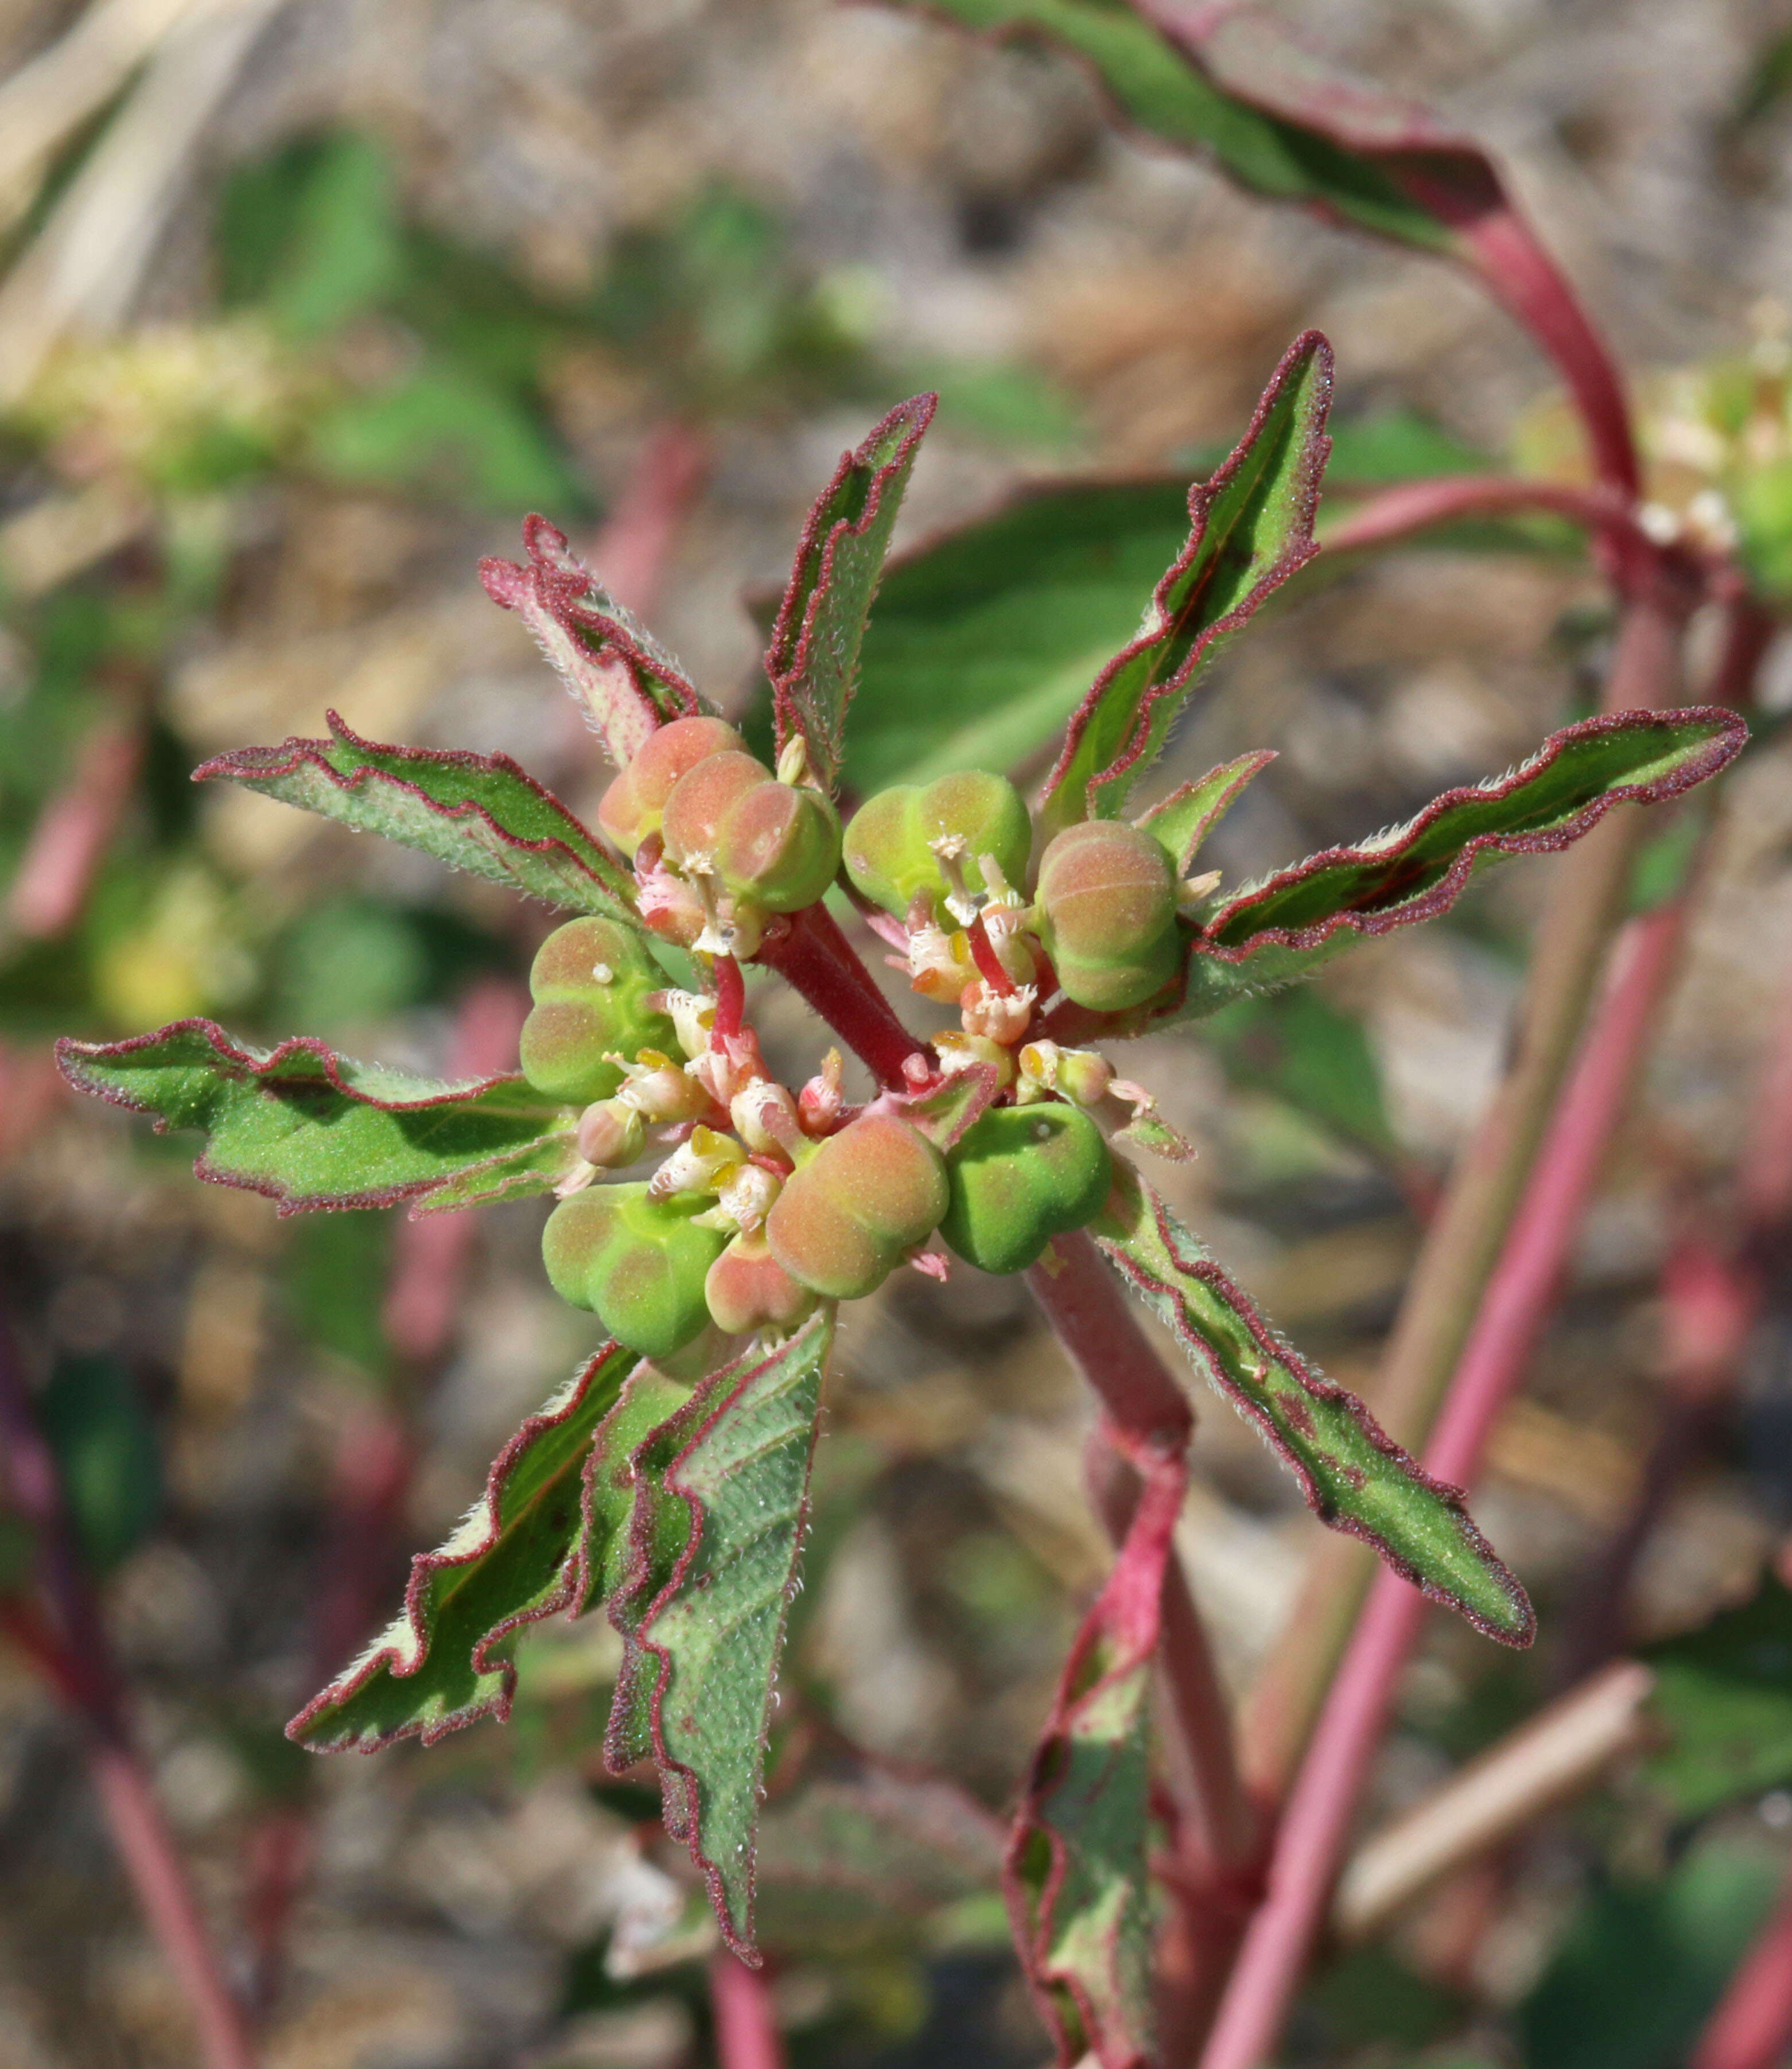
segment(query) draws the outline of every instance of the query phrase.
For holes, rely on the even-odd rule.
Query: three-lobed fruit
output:
[[[894,1114],[864,1113],[811,1150],[786,1182],[766,1218],[765,1238],[772,1255],[794,1279],[827,1298],[853,1299],[871,1293],[900,1262],[906,1251],[925,1241],[938,1225],[949,1201],[945,1167],[938,1151],[916,1128]]]
[[[1031,823],[1019,793],[1006,778],[978,770],[947,774],[925,786],[898,785],[872,796],[854,815],[844,835],[843,855],[849,878],[860,893],[896,916],[905,916],[917,894],[938,895],[945,883],[933,843],[945,840],[962,843],[960,864],[966,885],[974,892],[986,890],[980,858],[992,855],[1010,886],[1023,884],[1031,845]]]
[[[671,721],[653,732],[628,764],[610,783],[598,808],[599,829],[631,860],[643,840],[660,830],[666,804],[678,781],[699,763],[718,753],[741,750],[745,744],[736,729],[719,718],[698,716]]]
[[[798,1281],[773,1255],[762,1230],[735,1235],[710,1267],[704,1284],[708,1312],[720,1329],[733,1336],[768,1328],[786,1332],[793,1329],[815,1308],[817,1292]]]
[[[548,936],[534,959],[529,977],[533,1006],[524,1024],[520,1043],[521,1068],[532,1087],[551,1098],[579,1105],[610,1096],[623,1082],[621,1068],[604,1060],[606,1051],[632,1055],[643,1046],[667,1047],[676,1039],[671,1020],[646,1002],[647,994],[664,986],[666,977],[634,930],[603,917],[586,916],[568,922]]]
[[[1165,986],[1176,972],[1180,949],[1174,877],[1169,856],[1149,832],[1115,820],[1089,820],[1066,827],[1051,840],[1041,861],[1035,896],[1038,929],[1065,994],[1075,1002],[1099,1011],[1118,1011],[1141,1003]]]
[[[1075,1106],[1054,1102],[991,1109],[980,1116],[946,1157],[950,1198],[941,1225],[941,1235],[957,1255],[984,1271],[1000,1274],[1016,1272],[1037,1262],[1053,1236],[1084,1226],[1100,1208],[1112,1183],[1111,1156],[1101,1132],[1089,1116]]]
[[[816,902],[831,884],[839,864],[840,832],[837,814],[827,797],[812,787],[782,782],[753,757],[741,750],[712,753],[681,776],[667,798],[661,827],[667,859],[679,867],[714,875],[727,893],[774,912],[790,912]]]
[[[696,1225],[705,1201],[688,1194],[655,1201],[645,1184],[612,1184],[591,1187],[561,1202],[545,1225],[542,1242],[544,1262],[554,1290],[570,1304],[596,1313],[609,1335],[644,1357],[670,1357],[699,1336],[711,1320],[704,1290],[707,1275],[727,1241],[723,1233]]]

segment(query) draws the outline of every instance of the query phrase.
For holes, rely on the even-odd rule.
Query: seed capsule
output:
[[[595,1312],[610,1335],[644,1357],[670,1357],[701,1332],[710,1318],[704,1290],[706,1274],[725,1245],[725,1236],[695,1222],[704,1202],[690,1194],[652,1201],[646,1185],[613,1184],[590,1188],[564,1201],[549,1218],[543,1232],[543,1257],[553,1289],[571,1305]]]
[[[770,912],[788,913],[814,903],[827,891],[839,867],[841,832],[832,805],[818,790],[782,783],[755,758],[741,751],[711,755],[679,779],[666,803],[662,829],[667,859],[685,871],[713,875],[726,892]]]
[[[606,1098],[617,1090],[623,1078],[620,1067],[604,1060],[607,1051],[632,1055],[642,1045],[665,1047],[676,1039],[671,1020],[647,1003],[647,995],[664,986],[664,975],[633,931],[612,920],[591,916],[571,921],[551,933],[535,957],[529,978],[533,1005],[522,1030],[520,1046],[522,1071],[532,1086],[550,1098],[580,1104]]]
[[[653,732],[629,765],[610,782],[598,806],[599,829],[631,860],[643,840],[660,828],[667,802],[679,780],[700,761],[715,754],[741,749],[744,745],[737,731],[717,717],[696,716],[674,720]]]
[[[951,1198],[940,1230],[949,1246],[968,1262],[992,1273],[1013,1273],[1038,1262],[1052,1236],[1084,1226],[1102,1206],[1111,1183],[1111,1157],[1099,1127],[1076,1107],[1054,1103],[989,1110],[969,1128],[946,1158]]]
[[[938,1225],[949,1198],[945,1166],[938,1152],[917,1130],[894,1115],[870,1112],[815,1145],[786,1184],[766,1219],[765,1234],[773,1256],[798,1281],[828,1298],[858,1299],[873,1291],[899,1263],[906,1251],[924,1241]]]
[[[1115,1011],[1140,1004],[1164,986],[1176,973],[1179,948],[1174,879],[1169,857],[1152,835],[1119,821],[1094,820],[1069,826],[1055,836],[1042,858],[1036,895],[1039,931],[1067,997],[1094,1010]]]
[[[1031,826],[1024,803],[1013,785],[1000,776],[966,770],[943,776],[927,786],[897,786],[875,795],[855,814],[846,830],[843,849],[849,879],[862,894],[898,917],[905,917],[917,894],[937,898],[946,888],[936,843],[951,843],[966,888],[974,892],[987,890],[981,858],[993,855],[1007,884],[1018,888],[1024,880],[1031,843]]]
[[[769,1328],[785,1332],[794,1328],[815,1308],[818,1294],[797,1281],[773,1255],[762,1233],[736,1235],[710,1267],[704,1285],[708,1311],[718,1327],[731,1336]]]

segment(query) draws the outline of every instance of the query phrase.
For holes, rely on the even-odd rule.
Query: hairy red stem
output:
[[[906,1030],[825,907],[818,904],[792,916],[787,928],[767,939],[757,959],[782,976],[849,1048],[863,1061],[884,1088],[894,1090],[911,1089],[904,1067],[909,1057],[925,1054],[922,1044]]]
[[[55,1622],[37,1626],[61,1658],[51,1678],[59,1696],[76,1705],[88,1728],[88,1766],[113,1843],[189,2006],[206,2069],[254,2069],[255,2056],[243,2013],[225,1981],[221,1964],[176,1847],[134,1745],[121,1683],[96,1599],[74,1549],[53,1457],[37,1425],[10,1330],[0,1319],[0,1453],[14,1504],[35,1531],[40,1587]]]
[[[1495,1419],[1523,1376],[1575,1238],[1673,963],[1684,914],[1676,904],[1631,924],[1615,973],[1592,1018],[1465,1348],[1424,1463],[1436,1477],[1460,1485],[1472,1480]],[[1270,1865],[1267,1898],[1251,1924],[1202,2061],[1202,2069],[1255,2069],[1271,2058],[1325,1910],[1366,1776],[1423,1621],[1424,1598],[1386,1569],[1379,1573],[1329,1695],[1289,1798]]]
[[[708,1973],[710,1999],[715,2027],[716,2051],[719,2069],[785,2069],[786,2054],[774,2015],[768,1978],[762,1970],[751,1969],[725,1949],[712,1957]]]
[[[1372,496],[1327,533],[1324,545],[1329,552],[1361,550],[1393,544],[1425,529],[1467,517],[1541,511],[1565,517],[1600,535],[1628,588],[1634,586],[1659,560],[1661,549],[1643,531],[1628,501],[1607,485],[1590,488],[1504,475],[1467,475],[1402,483]]]
[[[1688,2069],[1778,2069],[1792,2043],[1792,1880],[1789,1880],[1771,1916],[1730,1980],[1721,2001],[1688,2058]]]

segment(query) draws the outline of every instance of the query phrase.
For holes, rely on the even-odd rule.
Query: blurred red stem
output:
[[[1582,487],[1501,475],[1447,476],[1400,484],[1371,496],[1328,533],[1324,542],[1329,552],[1363,550],[1394,543],[1425,529],[1468,517],[1540,511],[1565,516],[1601,536],[1624,575],[1627,589],[1643,579],[1660,557],[1661,549],[1641,530],[1629,503],[1609,486]]]
[[[46,1651],[59,1656],[47,1675],[59,1696],[78,1708],[87,1726],[89,1769],[113,1843],[189,2006],[206,2069],[254,2069],[255,2055],[243,2012],[225,1981],[221,1963],[133,1740],[120,1677],[96,1602],[71,1536],[53,1457],[36,1423],[29,1390],[10,1330],[0,1319],[0,1451],[12,1504],[35,1531],[40,1585],[52,1620],[8,1617],[7,1628],[27,1637],[27,1651],[44,1665]]]
[[[711,468],[712,452],[706,435],[693,426],[674,419],[651,432],[610,512],[590,542],[586,559],[612,598],[639,617],[651,617],[658,602],[674,545]]]
[[[1614,974],[1594,1014],[1478,1312],[1424,1462],[1437,1477],[1459,1485],[1472,1480],[1493,1422],[1521,1378],[1565,1267],[1672,967],[1684,913],[1678,902],[1631,923],[1620,944]],[[1272,2057],[1324,1914],[1367,1775],[1423,1618],[1424,1597],[1386,1569],[1379,1573],[1327,1698],[1288,1803],[1269,1869],[1267,1896],[1250,1925],[1202,2062],[1202,2069],[1256,2069]]]
[[[863,1060],[884,1088],[896,1090],[911,1089],[903,1068],[907,1059],[922,1052],[922,1045],[905,1029],[824,905],[818,904],[792,916],[786,928],[768,937],[757,959],[782,976],[849,1048]]]
[[[725,1949],[712,1957],[709,1969],[709,1987],[719,2069],[785,2069],[786,2055],[774,2013],[768,1979],[762,1970],[749,1969]]]
[[[1778,2069],[1792,2046],[1792,1880],[1789,1880],[1774,1912],[1735,1973],[1688,2059],[1688,2069]]]
[[[51,939],[65,932],[80,918],[96,874],[130,798],[144,748],[144,727],[136,717],[102,719],[88,733],[70,782],[44,806],[32,830],[6,899],[6,916],[13,930],[31,939]]]

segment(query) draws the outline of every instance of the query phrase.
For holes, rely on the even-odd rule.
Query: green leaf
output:
[[[1137,629],[1141,602],[1187,538],[1186,479],[1165,477],[1143,481],[1055,483],[1026,487],[990,514],[942,534],[891,562],[866,634],[843,772],[848,782],[865,795],[898,781],[921,782],[961,768],[1009,772],[1051,740],[1108,658]]]
[[[1684,1818],[1701,1817],[1725,1804],[1792,1783],[1792,1594],[1770,1573],[1749,1602],[1722,1613],[1699,1630],[1667,1640],[1643,1653],[1657,1677],[1649,1708],[1665,1740],[1641,1771],[1643,1784]]]
[[[225,186],[219,206],[217,239],[222,297],[227,307],[259,303],[281,328],[298,338],[315,338],[380,305],[402,278],[406,263],[395,183],[387,154],[376,139],[350,132],[299,141],[263,163],[236,169]]]
[[[289,738],[280,747],[243,749],[214,757],[194,771],[195,781],[226,778],[267,796],[422,851],[448,865],[497,881],[563,909],[602,915],[639,928],[631,881],[566,808],[506,756],[391,746],[361,739],[332,710],[330,739]]]
[[[133,1376],[115,1358],[96,1354],[60,1359],[35,1404],[37,1419],[56,1462],[65,1501],[83,1556],[96,1571],[108,1571],[128,1555],[155,1525],[162,1502],[162,1473],[156,1434]]]
[[[1276,372],[1239,447],[1210,480],[1189,492],[1190,531],[1185,546],[1154,590],[1141,630],[1100,672],[1069,724],[1063,751],[1047,781],[1043,822],[1048,832],[1087,817],[1119,817],[1133,782],[1160,751],[1200,667],[1223,639],[1240,628],[1276,589],[1313,557],[1312,521],[1329,443],[1324,430],[1332,387],[1332,353],[1324,337],[1311,331],[1296,341]]]
[[[978,1802],[948,1781],[860,1761],[835,1761],[827,1773],[803,1781],[766,1809],[759,1832],[757,1871],[757,1926],[761,1943],[814,1958],[818,1949],[847,1956],[913,1944],[916,1927],[944,1929],[954,1908],[969,1909],[996,1896],[1004,1837],[1002,1827]]]
[[[1397,1142],[1385,1104],[1380,1071],[1363,1023],[1312,989],[1300,989],[1279,994],[1239,999],[1208,1022],[1207,1038],[1221,1055],[1232,1083],[1269,1092],[1379,1157],[1393,1153]]]
[[[1455,1607],[1487,1635],[1523,1647],[1534,1635],[1534,1616],[1524,1592],[1468,1517],[1460,1492],[1435,1479],[1381,1430],[1360,1400],[1312,1369],[1277,1336],[1242,1292],[1136,1173],[1116,1158],[1115,1189],[1091,1232],[1130,1287],[1173,1334],[1194,1367],[1255,1423],[1296,1475],[1306,1500],[1324,1523],[1370,1542],[1394,1569],[1432,1598]]]
[[[765,663],[774,696],[775,745],[780,753],[794,737],[804,739],[814,777],[831,793],[836,789],[844,752],[844,715],[857,686],[862,642],[900,504],[937,398],[923,394],[896,406],[877,425],[858,448],[846,455],[806,520]]]
[[[1169,1017],[1181,1018],[1210,1012],[1231,997],[1300,979],[1356,941],[1436,916],[1454,903],[1480,863],[1505,855],[1554,852],[1582,836],[1617,803],[1665,802],[1707,779],[1736,758],[1749,734],[1735,712],[1711,706],[1659,713],[1623,713],[1590,719],[1551,735],[1537,753],[1506,777],[1445,793],[1412,820],[1357,847],[1317,854],[1232,896],[1198,931],[1182,1003]]]
[[[660,1769],[668,1833],[688,1843],[729,1946],[754,1961],[754,1851],[774,1683],[802,1541],[822,1371],[832,1336],[832,1310],[825,1308],[769,1356],[750,1352],[715,1374],[635,1455],[649,1503],[630,1524],[632,1536],[647,1524],[663,1546],[666,1519],[683,1508],[684,1535],[668,1578],[632,1621],[625,1674],[650,1700],[654,1757]],[[651,1486],[651,1468],[670,1451],[661,1484]],[[618,1712],[631,1693],[618,1681]]]
[[[986,33],[1038,36],[1068,48],[1088,63],[1129,124],[1182,148],[1210,154],[1241,185],[1272,198],[1299,201],[1380,235],[1431,251],[1454,249],[1453,226],[1504,203],[1496,174],[1482,149],[1424,110],[1345,74],[1296,43],[1273,15],[1259,8],[1134,7],[1123,0],[929,0],[929,10]],[[1176,39],[1151,27],[1146,15],[1174,18]]]
[[[365,1653],[292,1720],[287,1736],[316,1751],[372,1750],[416,1736],[426,1745],[483,1716],[507,1717],[516,1687],[515,1646],[524,1626],[578,1603],[581,1564],[590,1556],[582,1492],[584,1469],[595,1432],[615,1406],[635,1355],[613,1344],[602,1349],[545,1408],[523,1424],[494,1461],[484,1495],[441,1549],[414,1558],[402,1612]]]
[[[464,1182],[505,1153],[538,1149],[544,1158],[574,1124],[570,1112],[545,1100],[516,1075],[447,1083],[344,1059],[315,1039],[292,1038],[270,1053],[237,1044],[213,1022],[194,1018],[111,1045],[63,1039],[56,1045],[59,1069],[75,1088],[156,1119],[157,1132],[192,1127],[210,1138],[194,1168],[202,1178],[259,1192],[279,1202],[282,1214],[313,1209],[385,1206],[429,1194],[445,1184]]]
[[[1164,1577],[1187,1483],[1183,1455],[1125,1446],[1142,1483],[1140,1499],[1112,1573],[1072,1645],[1051,1716],[1029,1770],[1006,1859],[1006,1883],[1018,1951],[1056,2040],[1060,2069],[1092,2055],[1106,2069],[1142,2069],[1155,2060],[1153,2011],[1155,1917],[1149,1859],[1151,1685]]]
[[[1275,750],[1257,750],[1213,769],[1205,777],[1186,783],[1141,815],[1135,823],[1149,830],[1169,854],[1179,875],[1187,875],[1204,841],[1239,798],[1247,784],[1276,758]]]

